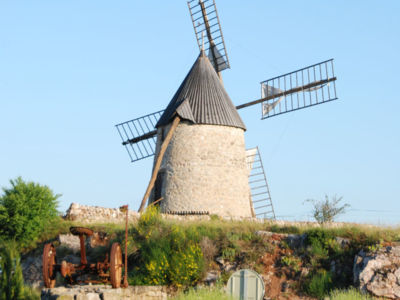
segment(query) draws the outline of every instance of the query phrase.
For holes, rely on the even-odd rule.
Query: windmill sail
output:
[[[334,74],[333,61],[332,59],[302,69],[261,82],[261,85],[269,87],[273,92],[272,94],[267,92],[262,98],[273,97],[273,98],[264,102],[263,105],[262,119],[316,105],[331,101],[337,99],[335,82],[336,78]],[[266,113],[264,113],[264,107],[267,104],[274,106]],[[276,92],[278,90],[281,92]]]
[[[140,160],[154,155],[155,151],[156,141],[156,132],[155,125],[158,121],[162,115],[163,111],[160,111],[150,114],[128,121],[115,125],[117,129],[122,140],[122,145],[124,145],[132,162]]]
[[[256,100],[236,106],[237,110],[257,104],[262,104],[262,115],[261,119],[264,119],[297,110],[324,103],[338,99],[336,93],[336,78],[334,72],[333,59],[316,64],[261,82],[261,99]]]
[[[268,96],[266,95],[273,95],[282,93],[283,91],[279,89],[273,87],[263,83],[261,85],[262,88],[261,93],[261,98],[264,98]],[[262,114],[263,116],[268,115],[268,113],[276,107],[284,97],[285,96],[281,96],[281,97],[271,103],[267,102],[262,103]]]
[[[224,58],[219,51],[216,46],[210,47],[208,57],[210,61],[214,68],[214,69],[223,70],[228,68],[228,66]]]
[[[273,205],[268,184],[260,154],[258,147],[254,148],[248,149],[246,151],[246,160],[248,168],[249,174],[249,188],[250,186],[252,204],[254,212],[257,218],[270,219],[275,219],[275,214]]]
[[[209,58],[217,73],[222,71],[230,67],[229,61],[218,15],[214,0],[191,0],[187,1],[199,49],[200,51],[204,46],[204,51],[209,54]]]

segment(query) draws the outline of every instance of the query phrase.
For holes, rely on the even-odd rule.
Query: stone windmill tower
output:
[[[192,19],[200,54],[165,110],[160,111],[115,125],[132,162],[155,155],[151,180],[142,201],[139,211],[143,210],[146,204],[158,204],[163,212],[178,214],[208,213],[228,217],[266,217],[266,211],[261,212],[259,209],[269,208],[275,218],[267,182],[258,149],[254,147],[250,159],[245,150],[244,133],[246,128],[237,110],[261,103],[262,119],[267,118],[336,100],[336,85],[332,59],[313,65],[261,82],[261,98],[234,106],[223,86],[221,72],[230,67],[229,61],[214,0],[189,0],[188,5]],[[252,169],[258,169],[254,175],[262,174],[263,178],[252,178]],[[258,192],[265,187],[267,192]]]
[[[173,120],[176,115],[180,117],[180,122],[174,133],[162,160],[153,192],[150,198],[150,202],[163,198],[160,204],[161,210],[165,212],[198,212],[207,211],[211,214],[235,217],[251,217],[252,213],[248,180],[244,134],[246,128],[230,98],[225,90],[217,73],[205,53],[202,51],[156,125],[157,131],[156,157],[158,157],[162,143],[166,134],[170,130]]]

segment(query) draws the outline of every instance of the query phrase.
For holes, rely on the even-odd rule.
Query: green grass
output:
[[[188,290],[190,291],[182,292],[177,296],[171,299],[178,300],[217,300],[215,299],[222,300],[233,300],[234,298],[228,295],[223,289],[213,288],[200,288],[196,289],[192,289]]]
[[[354,288],[349,288],[351,289],[343,290],[335,290],[330,293],[329,298],[331,300],[373,300],[376,299],[366,294],[362,294],[361,292]]]

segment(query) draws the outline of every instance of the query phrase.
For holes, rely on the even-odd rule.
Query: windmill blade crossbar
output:
[[[262,113],[261,119],[265,119],[271,117],[289,112],[332,101],[337,99],[336,90],[336,78],[334,72],[333,59],[331,59],[277,77],[261,82],[261,99],[249,102],[235,107],[238,109],[261,103]]]
[[[200,51],[204,47],[204,49],[217,72],[222,71],[230,67],[229,61],[221,28],[217,11],[214,0],[191,0],[187,1],[198,45]]]
[[[157,131],[155,128],[155,126],[162,114],[164,110],[150,114],[125,122],[115,125],[117,129],[122,140],[122,145],[124,145],[132,162],[133,162],[155,155],[156,137]]]

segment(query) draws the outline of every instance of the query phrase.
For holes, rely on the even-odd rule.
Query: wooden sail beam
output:
[[[219,68],[219,67],[217,59],[214,48],[216,47],[212,36],[210,26],[208,20],[206,9],[203,1],[199,1],[199,3],[201,7],[202,14],[206,30],[208,39],[209,40],[210,48],[214,63],[215,68],[218,75],[221,81],[222,81],[221,71],[220,73]],[[203,39],[203,48],[204,48],[204,37]],[[205,51],[204,50],[204,49],[201,50]]]
[[[161,146],[161,148],[154,167],[150,181],[140,206],[138,212],[142,212],[145,206],[146,201],[150,194],[151,190],[152,190],[156,180],[158,172],[160,168],[163,157],[168,146],[170,141],[171,141],[173,134],[178,125],[180,121],[180,117],[176,116],[166,137]]]
[[[273,94],[263,98],[253,101],[236,106],[236,109],[240,109],[261,103],[272,99],[277,98],[284,96],[287,96],[294,93],[305,91],[314,87],[320,86],[336,80],[336,77],[326,79],[317,81],[298,87],[285,91],[278,93]],[[145,134],[123,142],[123,145],[133,144],[153,137],[157,134],[157,130],[153,130]]]
[[[236,106],[236,109],[241,109],[247,107],[267,101],[272,99],[277,98],[299,92],[321,85],[323,85],[336,80],[337,79],[336,77],[332,77],[327,79],[313,82],[303,86],[298,87],[285,91],[278,93],[253,101],[240,105]]]
[[[135,138],[131,139],[128,140],[123,142],[122,145],[133,144],[138,142],[144,140],[151,138],[157,134],[157,130],[154,130]]]

